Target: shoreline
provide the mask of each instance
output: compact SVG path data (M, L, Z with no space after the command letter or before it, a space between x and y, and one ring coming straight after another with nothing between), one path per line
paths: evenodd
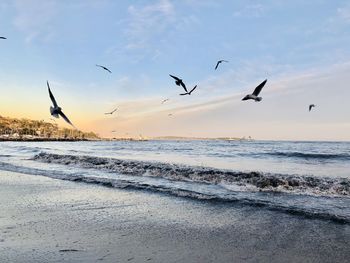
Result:
M55 261L80 262L94 262L98 261L109 262L345 262L350 256L350 224L339 224L326 220L310 219L255 207L227 204L220 204L171 196L165 194L112 188L60 180L39 176L0 171L0 208L2 212L0 216L0 262L51 262Z
M59 141L57 142L72 141L99 141L101 140L97 140L91 139L93 140L87 139L81 139L57 138L56 139L50 138L35 138L31 139L27 138L17 138L19 139L13 138L8 139L2 138L0 138L0 142L12 142L10 141L17 142L52 142Z

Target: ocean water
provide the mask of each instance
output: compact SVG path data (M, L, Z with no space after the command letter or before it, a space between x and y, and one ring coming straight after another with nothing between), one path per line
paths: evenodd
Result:
M58 179L86 183L98 184L109 187L135 189L160 192L208 201L222 202L267 208L314 218L350 223L350 142L304 142L258 141L236 141L212 140L204 141L163 141L151 140L146 141L82 142L0 142L0 169L28 174L46 176Z

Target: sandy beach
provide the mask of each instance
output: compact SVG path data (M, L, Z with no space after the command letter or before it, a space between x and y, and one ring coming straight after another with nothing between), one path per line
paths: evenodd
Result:
M109 188L101 186L57 180L45 177L5 172L0 173L0 262L192 262L346 262L350 257L350 226L325 220L310 219L279 212L271 211L261 208L194 200L155 193Z

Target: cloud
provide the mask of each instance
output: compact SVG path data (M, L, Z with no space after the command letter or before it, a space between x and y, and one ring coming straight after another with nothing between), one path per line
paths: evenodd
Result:
M43 1L39 0L17 0L13 3L17 13L15 17L13 22L17 29L18 29L26 34L26 42L30 42L38 38L47 41L53 36L54 28L51 23L53 19L57 14L57 10L58 8L56 2L53 0L47 0Z
M101 128L98 132L107 136L102 127L118 127L120 133L138 131L148 136L169 135L213 137L230 136L236 137L251 136L258 139L269 139L350 140L350 123L348 117L347 97L350 96L350 90L345 86L350 80L348 72L350 68L350 63L343 63L319 69L311 69L307 71L276 77L268 82L262 92L263 101L259 103L251 102L242 102L240 98L248 92L251 92L258 83L251 81L244 90L234 92L229 95L213 98L209 98L186 102L172 100L162 106L159 100L149 100L131 101L122 105L125 109L125 118L119 118L116 125L115 121L102 120L98 122ZM317 108L311 113L307 112L309 103L317 104ZM197 93L193 98L201 97ZM172 113L174 115L169 118L168 113Z
M339 18L348 23L350 23L350 5L348 5L337 9L337 14Z
M266 11L264 6L260 4L250 4L241 9L241 10L234 12L234 17L252 17L256 18L261 17L265 14L265 10Z
M129 49L138 49L147 47L153 39L158 37L165 32L168 28L175 20L175 10L173 4L168 0L159 0L158 2L141 7L139 7L132 5L128 7L128 12L130 16L128 23L128 27L126 31L127 36L129 41L126 47Z

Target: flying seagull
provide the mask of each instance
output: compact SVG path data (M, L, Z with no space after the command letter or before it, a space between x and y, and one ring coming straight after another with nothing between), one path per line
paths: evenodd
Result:
M117 108L114 109L114 110L110 112L104 113L106 115L112 115L116 110L117 112Z
M101 65L96 64L97 67L100 67L105 70L109 72L109 73L113 73L106 67Z
M181 95L191 95L191 93L197 88L197 84L193 89L188 92L180 94Z
M215 70L217 70L217 69L220 63L221 64L223 62L224 62L228 63L229 61L224 60L221 60L217 61L217 63L215 67Z
M160 103L163 104L168 101L169 101L168 97L167 99L165 99Z
M310 104L309 107L309 113L312 109L312 108L316 106L315 104Z
M48 81L47 82L48 90L50 98L53 104L53 108L51 105L50 108L50 112L53 117L58 118L60 116L68 123L74 127L75 127L67 117L62 111L62 108L58 106L58 105L50 89L50 87Z
M251 99L256 101L257 102L262 100L262 97L258 97L259 94L266 83L267 81L267 79L265 80L255 88L254 92L251 94L246 95L242 100L247 100Z
M5 37L0 37L0 39L8 39Z
M182 79L180 79L177 77L169 74L174 80L175 78L175 84L179 86L181 85L184 89L187 93L188 91L185 84L184 84Z

